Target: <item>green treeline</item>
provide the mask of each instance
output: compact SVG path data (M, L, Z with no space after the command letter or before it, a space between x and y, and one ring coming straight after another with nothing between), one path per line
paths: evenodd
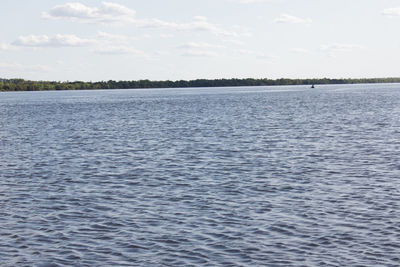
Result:
M400 83L400 78L374 78L352 79L330 79L326 78L320 79L256 79L248 78L246 79L203 79L171 81L152 81L148 80L128 81L115 81L111 80L107 81L91 82L76 81L72 82L38 81L33 81L21 79L0 79L0 91L33 91L56 90L78 90L101 89L123 89L146 88L175 88L198 87L220 87L243 86L261 86L284 85L339 84L374 83Z

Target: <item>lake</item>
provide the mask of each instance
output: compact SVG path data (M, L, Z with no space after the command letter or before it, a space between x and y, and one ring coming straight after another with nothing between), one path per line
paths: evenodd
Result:
M399 266L400 260L400 84L319 85L314 89L303 86L172 89L23 92L0 93L0 266L32 266L43 267L66 266Z

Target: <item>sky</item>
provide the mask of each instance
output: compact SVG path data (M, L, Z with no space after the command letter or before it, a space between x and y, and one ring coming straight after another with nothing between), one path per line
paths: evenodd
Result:
M237 78L349 78L400 77L400 0L109 0L105 1L91 0L1 0L0 69L0 78L21 78L33 80L72 81L137 80L141 79L162 80Z

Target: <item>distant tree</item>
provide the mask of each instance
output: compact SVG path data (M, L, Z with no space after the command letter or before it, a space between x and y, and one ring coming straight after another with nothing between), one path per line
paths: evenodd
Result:
M0 91L30 91L53 90L72 90L95 89L123 89L146 88L174 88L197 87L211 87L234 86L260 86L283 85L299 85L322 84L343 84L366 83L400 83L400 78L396 77L390 77L388 78L375 78L353 79L330 79L326 78L318 79L294 79L282 78L274 80L265 78L263 79L255 79L251 78L241 79L234 78L230 79L210 79L182 80L172 81L168 80L164 81L152 81L148 80L116 81L112 80L95 82L90 82L76 81L72 82L38 81L29 81L22 79L0 79Z

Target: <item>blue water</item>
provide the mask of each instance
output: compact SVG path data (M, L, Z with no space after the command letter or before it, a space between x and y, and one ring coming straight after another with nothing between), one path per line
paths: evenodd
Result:
M342 85L318 86L314 90L304 86L221 88L0 93L0 266L60 266L399 266L400 259L400 84L375 85Z

